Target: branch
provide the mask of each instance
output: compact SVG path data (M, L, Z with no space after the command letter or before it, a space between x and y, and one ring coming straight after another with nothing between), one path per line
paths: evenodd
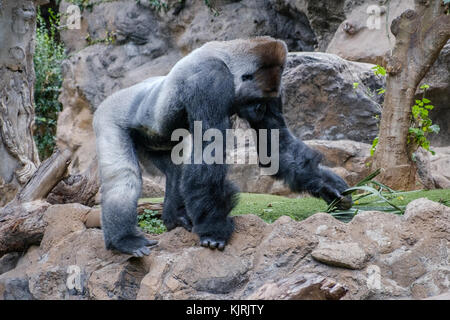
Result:
M45 199L50 192L63 177L67 168L71 161L72 152L69 148L62 151L56 150L51 157L43 162L27 183L18 193L13 201L19 203L32 201L36 200Z

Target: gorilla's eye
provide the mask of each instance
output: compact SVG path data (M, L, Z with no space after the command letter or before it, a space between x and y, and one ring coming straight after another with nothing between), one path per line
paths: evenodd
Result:
M243 82L244 81L248 81L253 80L253 75L251 74L245 74L241 76Z

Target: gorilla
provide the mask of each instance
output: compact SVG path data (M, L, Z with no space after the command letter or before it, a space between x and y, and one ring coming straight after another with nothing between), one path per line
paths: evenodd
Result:
M201 246L223 250L234 229L233 220L228 216L236 202L237 188L226 178L227 164L174 164L171 159L171 151L176 142L170 140L174 129L183 128L193 132L194 121L201 121L203 132L213 127L223 133L232 126L230 117L235 114L244 119L255 129L279 130L279 169L274 178L283 179L294 192L307 192L316 197L321 197L328 203L340 198L340 208L349 208L352 204L351 198L341 195L348 187L344 180L328 169L320 165L321 155L293 136L287 127L282 114L282 105L280 96L282 72L286 62L287 48L284 42L268 37L226 41L214 41L205 44L177 62L167 76L153 77L131 87L116 92L101 103L95 113L93 123L95 131L102 192L102 226L106 248L141 257L150 253L149 247L158 243L147 239L138 229L136 209L142 183L140 165L153 164L166 175L166 189L162 218L168 230L180 226L199 235Z

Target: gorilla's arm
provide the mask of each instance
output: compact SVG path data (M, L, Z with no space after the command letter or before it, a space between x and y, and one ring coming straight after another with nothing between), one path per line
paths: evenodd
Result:
M345 209L350 208L352 204L351 197L342 197L342 192L349 187L343 179L324 166L319 165L322 159L322 155L318 152L310 148L300 140L293 136L293 135L287 127L285 120L282 114L282 107L281 98L271 100L267 103L257 104L253 110L259 111L260 114L247 112L246 117L253 129L268 129L268 141L267 150L271 151L271 129L279 129L279 169L274 178L279 179L283 179L289 186L292 191L299 192L307 191L312 195L324 199L327 203L331 203L335 198L342 199L338 207ZM259 143L257 145L259 149Z
M233 222L228 216L235 203L237 189L232 183L226 180L227 168L225 161L221 164L216 163L210 164L205 163L203 157L200 164L194 164L194 149L191 155L191 164L184 166L181 188L188 215L194 225L192 231L199 235L201 245L207 247L223 250L234 229ZM187 112L189 119L190 133L194 132L194 121L200 121L202 126L202 137L206 130L211 129L219 130L225 137L227 129L231 128L230 117L234 95L234 85L232 76L223 62L217 60L203 61L201 69L193 76L189 78L189 88L185 91L191 94L185 99ZM209 144L204 140L202 150ZM223 148L223 158L227 157Z

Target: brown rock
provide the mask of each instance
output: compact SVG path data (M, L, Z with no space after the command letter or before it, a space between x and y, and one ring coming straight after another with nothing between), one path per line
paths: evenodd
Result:
M313 258L321 262L329 265L334 266L352 269L362 269L365 265L367 254L361 248L357 243L340 243L334 242L332 243L320 242L316 249L313 250L311 254Z
M332 300L338 300L346 294L347 289L343 286L331 279L328 279L319 275L306 273L284 279L276 283L274 282L270 282L265 284L254 293L247 298L251 300Z
M325 213L318 213L298 223L285 215L270 225L253 215L235 216L236 230L224 252L214 251L198 246L198 236L181 228L152 237L158 239L159 243L146 258L138 259L104 249L102 232L98 229L86 229L84 221L92 209L78 205L59 205L48 208L47 227L40 247L31 247L17 262L15 268L0 275L0 298L7 299L255 299L416 299L435 296L448 292L448 246L450 239L450 208L423 198L409 203L404 217L378 212L366 212L359 214L348 224L342 223Z

